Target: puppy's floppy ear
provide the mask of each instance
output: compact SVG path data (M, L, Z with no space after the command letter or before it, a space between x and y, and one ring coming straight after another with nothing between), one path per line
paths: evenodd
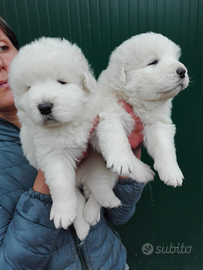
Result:
M83 75L83 84L86 89L93 93L94 92L96 88L96 83L97 85L96 81L93 76L91 76L88 74L84 72Z
M126 82L126 74L124 68L124 66L122 65L118 66L116 66L113 71L111 75L111 77L109 81L109 85L113 88L117 90L121 89L125 86Z

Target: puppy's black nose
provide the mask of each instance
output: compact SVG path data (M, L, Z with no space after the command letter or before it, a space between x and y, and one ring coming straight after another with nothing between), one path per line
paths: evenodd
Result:
M181 79L185 78L185 76L186 70L182 68L178 68L176 71L178 75L179 75Z
M46 102L48 103L39 104L38 107L39 110L42 115L46 115L50 114L53 106L53 103L52 103Z

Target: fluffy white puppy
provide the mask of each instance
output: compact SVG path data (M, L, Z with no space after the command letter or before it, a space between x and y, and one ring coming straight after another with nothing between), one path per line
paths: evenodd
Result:
M82 215L85 199L75 186L76 184L75 173L76 163L86 148L88 140L93 123L98 111L99 96L95 80L88 65L87 61L79 48L65 40L50 38L42 38L21 48L18 54L13 61L10 67L9 76L9 83L12 89L16 106L18 110L18 116L22 125L20 134L23 150L30 163L35 167L43 170L53 200L53 204L50 215L50 219L53 219L56 228L62 227L66 229L73 221L80 240L84 238L88 233L89 227Z
M124 175L130 177L138 182L146 183L151 180L153 180L154 174L150 167L142 162L134 156L127 137L134 128L134 123L129 114L117 103L121 100L125 101L132 106L134 112L141 120L144 126L144 144L154 160L154 168L158 171L160 179L165 183L174 187L182 185L183 175L177 163L174 143L175 127L170 117L173 97L188 86L189 80L186 67L178 60L181 53L180 47L167 38L160 34L152 33L146 33L135 36L124 42L112 52L107 69L102 72L98 80L98 85L102 94L102 106L99 114L100 120L96 128L96 137L92 138L92 143L97 150L101 152L106 161L108 168L120 175ZM98 212L99 206L97 202L102 205L103 201L107 200L110 202L116 199L108 193L103 191L102 182L94 183L88 185L95 196L90 195L91 199L86 206L85 212L87 220L94 223L94 220L98 220ZM94 178L86 176L86 182ZM93 170L92 164L85 164ZM93 214L89 214L94 207L95 210ZM114 186L115 182L107 185Z

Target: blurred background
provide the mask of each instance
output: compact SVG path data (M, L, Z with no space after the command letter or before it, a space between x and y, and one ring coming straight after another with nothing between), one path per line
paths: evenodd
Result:
M94 71L96 77L106 68L111 51L123 41L134 35L149 31L161 33L177 43L182 49L181 61L185 64L188 69L191 83L188 88L182 92L174 99L172 117L177 129L175 140L177 152L178 162L183 172L185 179L182 187L174 188L166 186L156 175L155 181L147 185L144 190L143 195L137 206L136 212L129 222L122 226L114 227L119 233L128 253L128 263L131 270L203 270L203 264L202 248L203 240L203 116L203 0L0 0L0 13L7 21L15 32L17 36L21 46L41 36L58 37L63 37L80 46ZM142 160L152 166L153 162L143 148ZM141 249L146 243L150 244L148 251Z

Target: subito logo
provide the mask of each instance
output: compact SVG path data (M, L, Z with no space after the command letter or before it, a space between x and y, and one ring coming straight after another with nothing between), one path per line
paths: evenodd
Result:
M154 248L150 243L146 243L142 246L142 250L143 254L147 255L151 255L153 253L154 249Z

